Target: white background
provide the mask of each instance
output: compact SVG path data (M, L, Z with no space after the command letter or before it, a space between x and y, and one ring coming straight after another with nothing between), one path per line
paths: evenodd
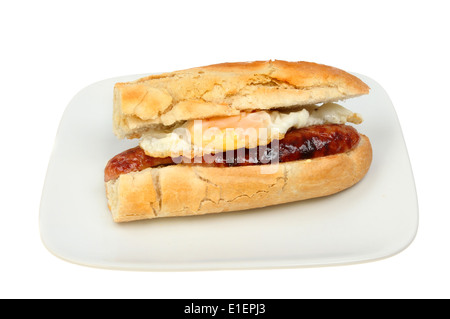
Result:
M449 151L449 111L450 71L448 42L450 26L446 1L261 1L52 1L3 1L0 5L0 69L2 154L1 158L0 297L5 298L450 298L450 266ZM59 121L66 106L76 93L93 82L122 75L167 71L219 62L261 60L263 59L307 60L327 64L369 76L383 86L390 96L399 116L415 177L419 203L419 230L413 243L398 255L379 261L355 265L319 268L182 272L136 272L95 269L68 263L52 255L41 243L38 224L40 196Z

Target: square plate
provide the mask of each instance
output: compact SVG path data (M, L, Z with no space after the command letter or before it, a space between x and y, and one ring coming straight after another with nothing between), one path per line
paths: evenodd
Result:
M111 157L137 144L136 140L118 140L112 132L112 113L113 87L116 82L131 81L147 74L110 78L93 84L80 91L72 100L64 112L57 134L46 177L41 200L39 221L42 241L50 252L67 261L87 266L114 269L159 271L164 270L196 270L274 268L336 265L372 261L391 256L405 249L414 239L418 225L418 208L414 180L405 143L395 110L385 90L373 80L363 75L356 74L372 88L369 95L345 101L340 104L362 115L365 120L357 129L370 138L374 154L372 166L364 179L351 188L332 196L252 210L199 216L166 218L119 224L113 222L107 207L103 178L104 167Z

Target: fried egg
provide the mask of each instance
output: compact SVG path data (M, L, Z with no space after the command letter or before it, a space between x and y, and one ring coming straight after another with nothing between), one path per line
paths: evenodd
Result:
M336 103L327 103L320 106L314 105L305 107L299 110L289 112L275 111L242 112L237 115L199 120L187 121L169 131L159 130L154 130L141 137L140 146L147 155L154 157L174 157L183 156L188 158L243 148L252 148L262 145L266 145L275 139L282 139L288 130L292 128L300 128L314 125L329 124L343 124L348 123L359 124L363 121L360 115L351 111Z

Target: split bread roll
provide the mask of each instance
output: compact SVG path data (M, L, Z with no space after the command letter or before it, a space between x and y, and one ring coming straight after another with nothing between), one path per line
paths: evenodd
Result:
M291 122L286 131L297 131L292 136L302 136L302 129L312 128L317 134L297 145L297 140L289 141L285 149L297 147L298 152L308 146L304 159L280 161L279 163L223 166L206 165L176 164L169 161L167 155L152 150L151 145L140 156L152 163L151 167L138 167L142 158L124 164L124 159L110 160L105 169L105 183L108 206L115 222L125 222L163 217L189 216L251 209L330 195L353 186L365 176L370 167L372 159L372 150L369 138L355 130L357 138L350 141L339 135L330 135L330 144L318 140L324 136L322 125L343 126L348 122L357 124L362 120L359 116L341 107L328 103L368 94L370 88L355 76L336 68L309 62L289 62L276 60L238 63L226 63L155 75L125 83L117 83L114 88L113 119L113 132L120 138L147 138L153 134L170 134L171 130L185 126L194 120L232 119L250 114L269 114L271 126L275 125L274 117L284 125L288 118ZM330 108L318 117L314 117L315 111ZM281 135L280 143L291 135ZM111 169L112 164L124 166ZM224 146L223 152L231 151Z

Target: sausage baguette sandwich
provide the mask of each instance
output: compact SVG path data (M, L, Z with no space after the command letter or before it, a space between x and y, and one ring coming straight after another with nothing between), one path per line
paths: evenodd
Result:
M108 205L115 223L162 217L185 216L250 209L330 195L351 187L366 175L372 160L372 149L369 139L350 125L362 123L361 116L334 102L367 94L370 88L358 78L337 68L309 62L290 62L275 60L237 63L225 63L148 76L131 82L117 83L114 88L113 117L113 131L118 138L139 138L139 145L111 158L105 168L105 182Z

